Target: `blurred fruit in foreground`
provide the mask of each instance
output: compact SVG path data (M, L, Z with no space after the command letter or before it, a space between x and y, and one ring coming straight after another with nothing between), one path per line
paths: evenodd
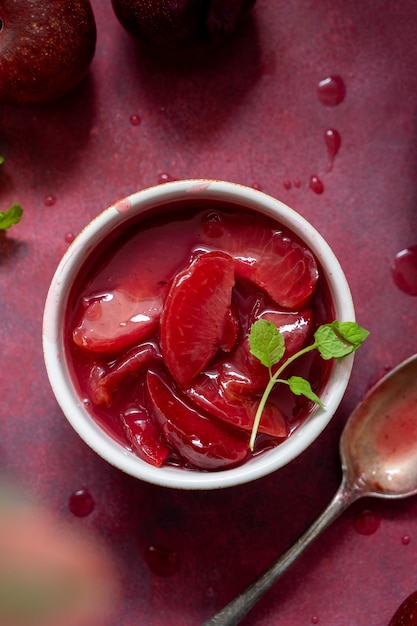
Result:
M103 625L111 622L118 603L119 593L111 557L100 541L79 527L58 519L14 486L0 480L0 625L5 626L89 626L93 624Z
M20 103L31 103L42 102L58 98L68 92L84 77L94 56L96 41L96 26L93 11L89 0L0 0L0 101Z
M116 0L112 0L113 7L117 17L126 30L150 47L160 52L173 52L181 54L202 44L216 44L230 36L236 29L242 17L249 12L257 0Z

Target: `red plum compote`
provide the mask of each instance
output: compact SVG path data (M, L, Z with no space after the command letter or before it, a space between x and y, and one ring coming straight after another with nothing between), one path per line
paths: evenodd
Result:
M294 354L310 342L317 327L333 320L333 307L328 287L315 256L297 236L269 217L229 204L207 201L171 204L138 216L102 243L87 260L70 294L65 326L65 336L67 359L76 389L89 413L111 437L154 466L170 465L205 471L224 469L238 465L287 439L303 422L312 410L312 403L302 396L293 396L286 385L276 385L263 412L254 450L249 452L249 439L258 403L269 378L269 370L250 353L248 336L252 324L259 319L271 320L283 334L286 348L284 358ZM308 379L314 391L319 394L328 379L332 363L323 361L315 351L295 361L289 374L297 374Z

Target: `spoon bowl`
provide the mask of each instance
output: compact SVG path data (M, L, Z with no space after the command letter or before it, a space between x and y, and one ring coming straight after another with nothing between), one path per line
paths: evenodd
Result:
M340 440L340 452L343 476L339 489L325 510L294 544L259 578L215 616L205 622L203 626L235 626L264 594L317 537L325 529L352 503L362 497L369 496L392 499L409 497L417 494L417 353L393 369L370 389L348 419Z
M343 470L350 485L356 487L364 495L388 498L403 498L417 493L417 355L414 355L396 367L379 381L368 393L349 418L341 437L340 450Z

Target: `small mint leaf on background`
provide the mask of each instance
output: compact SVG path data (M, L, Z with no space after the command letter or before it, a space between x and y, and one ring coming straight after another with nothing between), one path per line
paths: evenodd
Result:
M4 212L0 212L0 230L5 230L9 228L13 225L18 223L21 219L23 212L21 205L14 203L8 210Z

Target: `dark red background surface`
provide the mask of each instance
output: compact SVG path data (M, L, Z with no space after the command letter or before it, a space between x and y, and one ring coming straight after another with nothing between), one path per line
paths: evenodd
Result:
M228 46L201 66L183 72L140 54L114 17L109 0L93 0L98 30L97 52L87 79L62 102L33 108L0 107L0 152L6 160L1 170L1 211L17 200L25 209L23 221L0 239L1 469L27 486L58 515L71 519L68 499L75 490L87 486L96 502L92 514L74 521L91 529L110 546L123 581L123 601L118 611L117 626L197 626L218 610L249 583L302 532L327 503L339 484L338 437L349 413L369 386L389 368L416 351L416 299L398 290L391 277L391 263L398 250L417 243L417 4L412 0L393 1L295 0L289 3L258 0L253 17ZM310 449L286 468L247 486L212 492L183 492L154 487L125 476L92 453L67 424L48 386L41 349L41 319L48 285L67 244L67 233L77 234L88 221L119 198L160 181L165 173L174 178L213 177L258 186L298 210L325 236L339 258L350 283L360 324L371 330L371 336L356 357L352 378L343 402L329 427ZM323 626L384 626L404 596L417 588L417 499L395 502L361 501L344 514L305 554L252 611L243 624L265 626L302 626L317 622ZM324 107L317 98L317 83L330 74L341 75L346 85L346 99L336 107ZM179 570L169 576L159 576L144 559L150 546L161 546L177 554ZM323 133L329 128L338 129L343 142L331 172L326 172L327 156ZM355 531L354 518L367 508L381 520L377 531L367 536ZM321 177L325 192L316 195L307 184L312 173ZM133 126L130 116L139 115L141 123Z

